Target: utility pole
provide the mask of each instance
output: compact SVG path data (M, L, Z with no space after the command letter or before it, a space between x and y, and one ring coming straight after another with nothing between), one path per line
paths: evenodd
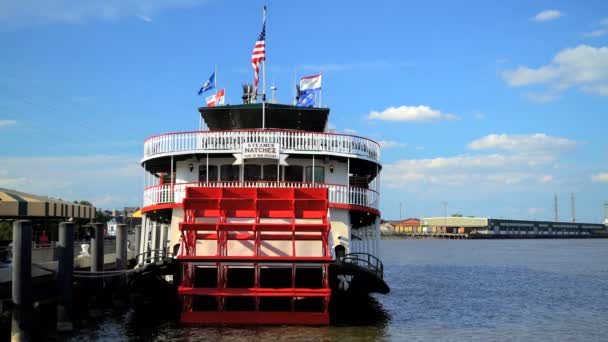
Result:
M399 215L400 213L399 220L402 221L402 202L398 203L400 204L400 208Z
M558 200L557 195L558 194L554 193L554 222L558 222Z
M575 215L575 198L574 193L571 193L571 217L572 223L574 223L576 222Z

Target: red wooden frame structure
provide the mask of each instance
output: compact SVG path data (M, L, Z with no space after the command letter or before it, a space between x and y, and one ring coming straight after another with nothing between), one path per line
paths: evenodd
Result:
M209 324L296 324L319 325L329 324L328 308L331 292L328 279L328 266L332 261L329 245L328 193L326 188L250 188L188 187L183 203L184 220L180 225L182 242L178 259L181 269L181 284L177 290L182 303L181 322L186 323ZM318 254L298 253L297 246L300 241L311 242Z

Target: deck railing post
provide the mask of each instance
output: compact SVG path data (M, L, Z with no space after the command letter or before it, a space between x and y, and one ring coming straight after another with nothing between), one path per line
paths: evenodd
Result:
M30 341L32 313L32 291L31 268L32 240L32 226L30 221L22 220L13 222L13 259L12 282L12 299L14 306L12 316L11 341Z

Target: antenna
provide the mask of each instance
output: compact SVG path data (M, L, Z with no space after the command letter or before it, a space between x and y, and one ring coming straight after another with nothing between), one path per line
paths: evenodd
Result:
M575 215L575 198L574 193L571 193L571 217L572 223L574 223L576 222Z
M557 222L558 222L558 200L557 195L558 194L554 193L554 221Z
M271 92L271 96L270 103L276 104L277 103L276 96L276 90L278 90L278 88L273 84L270 88Z

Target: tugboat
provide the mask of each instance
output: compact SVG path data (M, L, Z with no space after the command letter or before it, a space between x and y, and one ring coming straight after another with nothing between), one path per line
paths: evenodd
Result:
M214 96L208 107L198 108L205 130L167 133L153 136L144 141L144 156L140 163L146 172L138 264L143 267L167 256L178 266L173 280L181 306L180 322L202 324L295 324L324 325L330 323L330 302L333 297L390 292L383 278L383 267L379 257L380 222L379 199L380 177L380 147L377 142L363 137L335 133L328 130L329 109L310 102L310 93L301 88L297 105L267 103L263 93L259 103L256 83L243 86L243 105L223 105L219 96Z

